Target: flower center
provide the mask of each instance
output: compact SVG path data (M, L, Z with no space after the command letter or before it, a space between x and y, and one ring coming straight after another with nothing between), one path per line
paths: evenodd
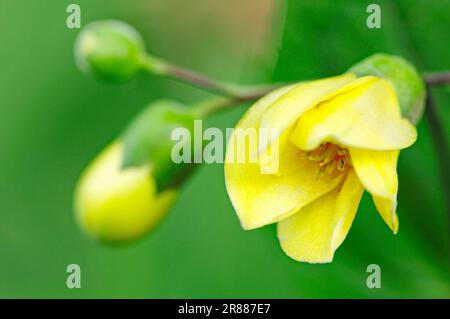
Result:
M349 151L334 144L330 143L324 143L314 150L308 153L308 159L312 161L318 162L320 169L320 173L324 172L331 173L336 169L341 172L345 170L346 168L351 166L350 155Z

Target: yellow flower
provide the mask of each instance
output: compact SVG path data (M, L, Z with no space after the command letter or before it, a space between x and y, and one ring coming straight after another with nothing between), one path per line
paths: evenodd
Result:
M277 222L278 239L284 252L295 260L313 263L331 262L335 251L343 242L351 226L364 190L370 193L381 216L395 234L398 230L398 219L396 214L398 183L396 168L399 150L412 145L417 137L416 128L406 119L402 118L397 95L393 86L388 80L373 76L358 77L351 73L340 76L284 87L269 94L254 104L241 119L236 128L257 130L261 146L261 128L278 129L278 136L267 141L259 151L259 161L251 162L248 142L245 147L246 161L239 163L232 158L235 152L229 150L239 130L235 130L228 145L225 168L226 187L243 229L252 229ZM268 174L262 170L262 149L268 150L276 142L279 148L278 171Z
M122 142L114 142L101 153L87 169L81 178L76 188L75 197L75 209L77 218L80 225L90 236L103 242L120 243L133 240L142 236L155 226L165 215L174 201L177 192L173 190L166 190L160 193L156 193L156 185L151 175L151 170L149 166L145 166L121 169L123 146Z

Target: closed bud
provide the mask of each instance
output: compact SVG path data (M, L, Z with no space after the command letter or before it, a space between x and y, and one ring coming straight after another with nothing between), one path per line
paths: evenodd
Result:
M141 67L142 58L145 53L145 49L144 42L141 36L134 28L123 22L111 20L93 22L84 27L78 37L75 47L75 53L77 64L82 71L92 75L103 80L114 82L118 82L127 80L135 76Z
M117 141L105 149L88 167L80 179L75 192L75 206L76 216L80 226L89 236L102 242L118 244L131 241L139 238L150 231L163 219L175 200L177 192L172 188L158 193L150 164L137 167L122 168L123 150L123 142Z

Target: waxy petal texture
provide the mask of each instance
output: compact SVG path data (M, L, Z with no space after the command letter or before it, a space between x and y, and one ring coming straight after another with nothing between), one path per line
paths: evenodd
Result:
M383 219L390 228L395 235L398 231L399 223L397 213L396 215L397 199L397 194L396 194L389 198L374 196L372 196L377 210Z
M346 84L353 82L357 77L352 74L345 74L343 75L309 82L301 83L297 86L280 97L268 108L261 118L260 127L271 129L272 128L278 129L281 135L287 128L296 123L298 119L304 112L324 101L331 98L336 95L341 93ZM267 145L270 145L272 141L268 141ZM352 87L346 87L347 90Z
M398 229L398 219L395 211L397 202L396 200L398 189L397 163L399 154L399 150L391 151L376 151L360 149L350 148L350 152L354 169L365 189L371 193L373 197L378 211L382 217L395 234Z
M283 88L270 94L253 105L238 124L230 139L227 150L225 166L225 178L228 194L244 229L252 229L276 222L290 215L317 198L333 189L341 179L341 174L333 174L319 178L319 166L315 163L308 160L305 153L301 151L288 141L284 147L284 154L290 155L280 157L280 174L261 174L261 165L257 162L250 162L250 153L247 142L244 150L233 151L233 146L236 142L238 129L257 129L260 117L266 108L289 89ZM245 152L245 162L238 162L234 156L239 152Z
M363 187L354 173L350 172L342 186L328 193L290 217L283 220L278 223L278 237L282 248L288 256L298 261L313 263L324 263L332 261L335 251L343 242L351 226L363 193Z
M397 162L399 154L399 150L389 151L376 151L353 148L349 148L352 164L361 182L370 193L377 196L389 198L396 194L398 189Z
M330 142L345 147L351 147L378 150L396 150L405 148L414 143L417 137L416 128L407 120L401 117L399 104L393 86L389 81L369 76L358 79L360 81L365 81L365 83L313 108L302 115L298 121L297 126L291 137L292 142L303 150L312 150L318 147L322 142Z

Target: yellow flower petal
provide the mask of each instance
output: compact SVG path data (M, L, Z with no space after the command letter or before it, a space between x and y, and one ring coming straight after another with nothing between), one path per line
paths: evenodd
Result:
M237 149L237 137L239 130L258 129L259 120L264 111L279 97L291 89L293 86L280 89L273 92L257 102L250 108L238 124L232 135L228 144L225 165L225 181L229 196L244 229L254 229L275 222L294 213L299 209L335 187L341 179L341 174L332 174L319 178L319 165L306 159L306 154L297 148L287 139L283 149L283 156L280 156L279 171L275 174L261 174L262 167L258 161L251 161L249 146L246 142L243 149ZM238 162L237 157L243 154L244 161Z
M266 167L271 165L272 159L270 154L272 150L269 149L259 154L260 136L259 125L262 114L266 111L269 106L281 96L298 85L297 83L293 85L285 86L273 91L260 99L250 107L237 124L229 140L227 147L226 158L226 162L235 161L238 159L256 159L261 166L262 170L267 171ZM290 143L289 136L290 135L284 134L283 138L280 138L277 145L279 153L284 149L287 143ZM249 149L247 144L242 147L242 143L252 143L252 149ZM270 132L266 131L267 135L270 135ZM280 156L276 156L277 161Z
M75 201L75 207L78 221L84 230L91 236L99 240L107 242L121 242L135 239L146 233L150 229L157 224L166 213L173 202L177 193L173 190L168 190L156 195L156 185L150 175L150 169L145 167L121 169L121 164L123 144L115 142L101 153L87 169L76 188Z
M398 231L399 224L398 219L396 212L397 202L397 193L395 195L389 198L374 196L372 196L374 202L377 209L379 213L383 219L393 232L395 235Z
M257 101L248 109L244 115L237 124L235 128L244 128L242 129L253 127L258 127L262 116L265 111L279 98L300 84L292 84L294 85L285 86L275 90L266 95Z
M337 188L308 205L295 214L288 218L283 220L278 223L278 237L282 248L287 255L298 261L313 263L324 263L331 262L333 258L335 250L342 244L351 226L363 193L363 188L361 184L353 171L350 172L342 186Z
M295 171L301 163L295 160L300 152L306 156L305 152L300 151L296 146L295 148L290 140L290 135L294 129L289 127L284 133L279 136L279 138L264 150L257 150L257 160L261 168L261 172L265 174L284 175L289 174L289 172ZM257 135L261 138L261 132ZM261 143L257 144L261 146Z
M338 76L299 84L278 98L267 110L261 118L260 127L271 129L271 128L278 128L280 135L290 126L295 123L304 112L321 102L341 93L341 88L355 80L356 76L353 74L346 74ZM268 140L266 145L270 145L272 141ZM349 90L351 87L347 87Z
M395 234L398 230L398 218L396 213L398 185L397 166L398 157L400 152L398 150L392 151L377 151L349 148L352 164L357 175L363 185L372 195L374 202L379 213Z
M397 162L399 154L398 150L390 151L377 151L354 148L349 148L352 164L361 182L370 193L374 195L389 198L396 194L398 189Z
M319 165L307 159L306 154L290 144L289 149L289 162L286 157L281 156L280 169L281 175L261 174L261 167L256 163L225 163L225 178L228 194L244 229L252 229L276 222L294 213L303 207L334 188L340 181L343 175L336 172L332 174L325 174L319 177ZM289 168L288 162L294 166Z
M407 120L401 117L399 103L394 88L389 81L374 77L361 77L361 81L365 80L365 83L334 97L327 101L314 107L301 116L291 137L292 142L303 150L313 150L325 141L330 142L346 147L352 147L379 150L390 150L401 149L409 146L415 142L417 135L416 128Z

